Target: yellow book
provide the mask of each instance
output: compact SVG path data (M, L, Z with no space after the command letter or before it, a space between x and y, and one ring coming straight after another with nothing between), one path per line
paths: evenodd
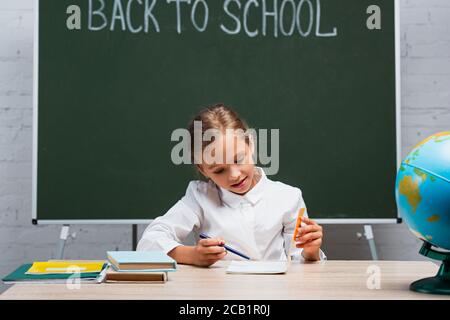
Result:
M79 273L92 273L101 272L106 261L95 261L77 260L71 261L69 260L63 261L52 261L38 262L34 262L31 267L25 274L44 274Z

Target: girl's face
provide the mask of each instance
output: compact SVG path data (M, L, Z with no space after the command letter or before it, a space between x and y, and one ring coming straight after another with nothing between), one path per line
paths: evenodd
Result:
M256 183L254 175L255 169L253 158L253 143L250 136L250 145L246 142L244 137L231 134L221 134L217 139L207 146L207 147L213 157L217 151L223 150L222 157L225 161L206 161L203 152L202 163L197 165L199 170L204 176L209 178L219 186L234 193L242 195L251 190Z

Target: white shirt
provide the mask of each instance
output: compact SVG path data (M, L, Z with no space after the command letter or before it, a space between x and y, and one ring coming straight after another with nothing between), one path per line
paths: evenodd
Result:
M156 218L145 230L142 237L137 246L137 250L162 250L167 253L184 242L192 231L198 240L198 235L202 232L213 238L218 237L224 239L225 244L245 254L253 260L286 260L294 230L299 209L305 206L300 189L280 182L268 179L261 167L255 167L261 172L261 177L254 187L244 195L239 195L218 186L214 182L190 181L185 194L165 215ZM291 258L295 260L303 259L301 253L303 249L297 248L292 243L291 252ZM223 259L232 260L244 260L240 257L230 252ZM325 254L320 249L320 260L326 260ZM303 216L307 216L307 210Z

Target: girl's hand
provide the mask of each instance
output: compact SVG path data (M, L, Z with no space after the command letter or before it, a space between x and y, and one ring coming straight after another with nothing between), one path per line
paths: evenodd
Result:
M221 246L225 244L225 240L218 238L210 238L206 239L201 239L194 248L193 253L193 264L204 267L207 267L211 265L220 260L226 256L227 252L225 248Z
M295 240L297 248L303 248L303 257L307 260L314 260L312 261L320 260L320 249L322 242L323 235L323 231L322 227L312 220L303 216L302 220L306 225L298 228L298 232Z

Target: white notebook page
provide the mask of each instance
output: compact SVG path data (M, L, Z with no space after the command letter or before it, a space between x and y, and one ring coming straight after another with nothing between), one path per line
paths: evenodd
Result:
M226 270L227 273L235 273L256 274L281 274L286 272L288 264L287 261L234 261L233 259Z

